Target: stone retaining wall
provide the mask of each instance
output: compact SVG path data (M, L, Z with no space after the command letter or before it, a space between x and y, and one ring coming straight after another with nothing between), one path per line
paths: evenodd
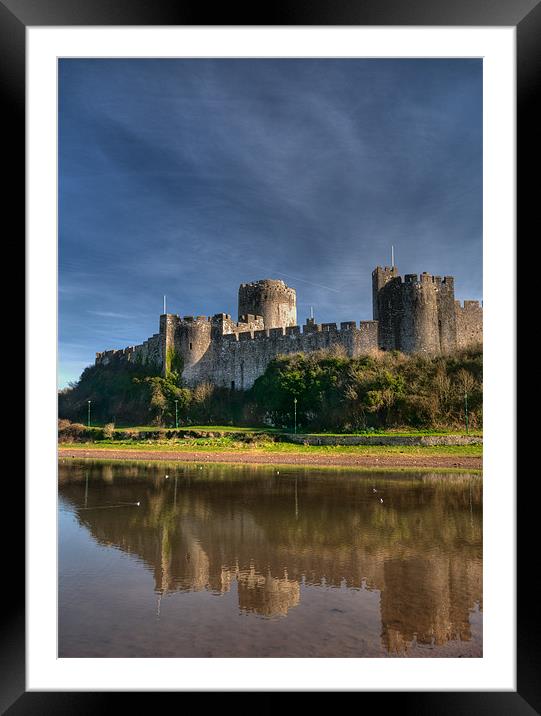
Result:
M281 439L298 444L331 446L336 445L372 445L395 446L431 446L446 445L451 446L478 445L483 443L483 438L479 436L456 435L436 436L421 435L415 436L384 435L380 436L374 435L319 435L285 434Z

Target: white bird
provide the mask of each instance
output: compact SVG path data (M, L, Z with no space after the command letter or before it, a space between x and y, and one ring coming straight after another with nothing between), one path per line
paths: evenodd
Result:
M138 506L140 506L140 502L139 501L135 504Z
M383 503L383 499L381 497L380 499L380 503Z
M280 474L278 470L276 474L280 475L278 474Z
M169 475L166 474L165 477L167 480L169 477Z
M376 493L377 492L376 488L373 488L373 493Z

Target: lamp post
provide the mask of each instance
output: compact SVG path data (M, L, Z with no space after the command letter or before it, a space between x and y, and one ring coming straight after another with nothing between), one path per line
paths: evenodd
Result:
M297 399L295 396L294 401L294 432L296 435L297 431Z
M88 400L88 417L87 421L89 429L91 426L91 400Z
M468 408L468 395L466 390L464 395L465 405L465 413L466 431L467 435L469 433L469 429Z
M175 428L178 429L178 400L175 400Z

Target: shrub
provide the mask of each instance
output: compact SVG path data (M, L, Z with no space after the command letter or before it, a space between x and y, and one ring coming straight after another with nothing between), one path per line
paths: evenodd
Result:
M58 438L59 442L75 442L79 440L84 439L88 431L88 429L84 425L77 423L72 423L71 421L64 419L58 419Z
M112 439L114 434L115 428L115 424L113 423L107 423L103 428L103 435L105 439Z

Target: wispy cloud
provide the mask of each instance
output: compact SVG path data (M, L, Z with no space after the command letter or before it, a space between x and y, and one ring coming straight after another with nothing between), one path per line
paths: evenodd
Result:
M393 243L401 271L455 274L457 295L476 298L482 295L482 62L478 60L64 60L60 61L59 166L59 265L60 333L81 346L80 360L92 362L95 351L114 346L128 336L136 344L156 332L164 292L171 310L183 314L236 313L236 296L239 283L265 277L283 277L297 289L299 305L315 305L319 320L331 322L371 316L370 270L387 260Z
M283 276L293 280L303 282L311 285L320 288L338 293L341 292L337 289L321 284L297 277L292 276L278 271L274 271L275 275Z
M124 319L132 319L136 317L134 314L126 314L108 311L88 310L87 313L98 316L107 318Z

